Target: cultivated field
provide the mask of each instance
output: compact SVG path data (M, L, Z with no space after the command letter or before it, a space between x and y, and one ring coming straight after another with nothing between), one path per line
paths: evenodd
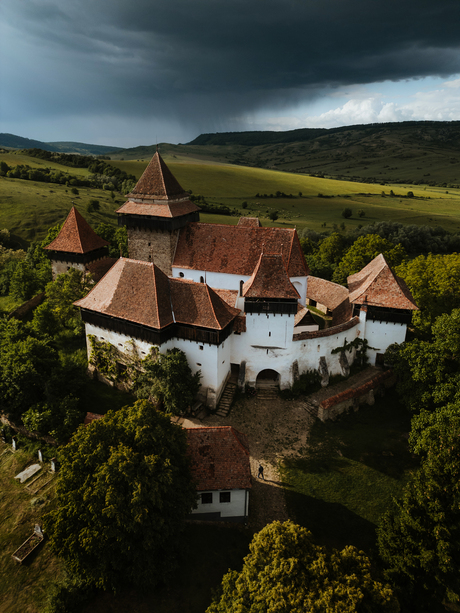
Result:
M317 231L331 231L344 222L346 231L358 226L380 221L395 221L407 224L442 226L454 232L460 231L460 190L425 186L357 183L263 169L231 165L165 155L166 161L183 188L203 197L210 204L224 205L236 211L234 216L201 213L201 220L207 222L236 224L240 215L259 216L264 225L295 226L300 230L307 227ZM116 194L114 201L109 192L98 189L80 188L77 196L72 194L68 186L0 177L0 228L8 228L20 242L43 238L48 228L64 220L73 203L93 226L101 222L117 224L115 210L125 201L124 194ZM0 153L0 161L5 161L11 166L21 163L32 167L49 166L71 174L87 175L87 169L75 169L12 153ZM149 160L133 161L113 161L113 165L139 178ZM101 207L98 212L87 213L86 208L92 198L99 200ZM352 208L352 218L344 220L341 214L345 207ZM269 214L276 211L279 219L274 223L269 220ZM408 192L413 192L414 198L407 197ZM361 209L363 216L357 216Z

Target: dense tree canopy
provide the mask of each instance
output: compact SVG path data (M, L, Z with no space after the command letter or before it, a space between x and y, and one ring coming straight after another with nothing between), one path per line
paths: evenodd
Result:
M36 334L30 325L13 319L0 321L0 410L9 415L12 420L18 422L22 420L29 429L53 436L60 441L66 441L83 417L84 412L78 399L79 391L83 383L84 367L77 357L66 357L60 355L53 339L49 336Z
M154 351L142 361L142 370L135 379L134 386L135 393L138 398L157 399L167 412L178 415L183 413L187 408L193 405L200 387L201 372L199 371L193 374L188 364L185 353L176 348L168 351L164 354Z
M454 309L450 315L445 314L437 318L432 328L432 341L417 340L399 345L393 345L388 348L385 359L387 363L391 364L398 375L398 391L403 401L409 409L416 413L425 410L431 412L437 407L445 405L450 402L460 400L460 309Z
M374 613L381 612L396 613L400 607L389 586L372 578L370 561L365 554L350 546L341 551L335 550L328 552L325 548L313 544L311 534L305 529L289 521L283 524L276 522L268 525L253 538L241 572L231 571L223 577L221 593L208 608L207 613L312 613L344 613L361 612Z
M404 262L396 268L396 273L405 280L420 310L413 313L412 324L422 333L428 333L436 318L443 313L450 313L453 308L460 308L460 254L455 253L447 255L422 255L412 260Z
M377 256L382 253L390 266L392 267L400 264L406 256L404 249L401 245L395 245L389 241L373 234L359 237L347 251L334 271L332 279L335 283L346 284L347 277L358 272L363 268Z
M459 603L460 597L460 405L437 410L428 428L416 440L416 447L422 456L421 468L406 486L402 499L383 517L378 532L378 542L380 553L387 566L389 576L398 585L402 595L409 600L414 610L433 611L433 601L446 600Z
M45 526L55 551L65 559L71 573L96 586L114 588L127 582L138 585L157 583L168 576L172 568L180 531L184 518L196 502L196 491L192 482L186 450L186 431L172 423L168 417L158 412L146 401L138 401L132 406L108 413L104 418L78 430L71 441L62 451L57 493L58 507L45 518Z
M55 281L48 283L45 290L46 300L34 310L33 325L38 332L45 334L55 334L63 330L69 330L78 335L83 333L84 325L80 317L79 311L72 303L87 295L94 284L91 276L71 267L67 272L58 276Z

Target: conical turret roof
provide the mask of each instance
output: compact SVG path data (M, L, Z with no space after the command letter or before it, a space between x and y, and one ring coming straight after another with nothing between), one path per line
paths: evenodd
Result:
M136 185L128 197L155 199L156 200L175 200L184 198L188 198L188 194L184 191L165 163L158 151L157 151L150 162Z
M75 207L72 207L58 235L45 249L55 251L83 254L102 248L108 245L109 243L97 235L88 223L82 216Z

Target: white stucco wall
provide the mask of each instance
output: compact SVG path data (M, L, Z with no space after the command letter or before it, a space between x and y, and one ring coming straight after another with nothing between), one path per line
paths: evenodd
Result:
M198 492L198 497L197 501L198 505L196 509L192 510L192 514L213 513L220 513L222 518L229 517L243 517L248 515L248 508L249 494L248 490L238 489L232 490L223 490L207 491L213 495L213 502L210 504L201 504L201 492ZM220 495L219 497L220 491L225 492L230 491L230 503L219 503Z
M371 365L375 364L376 357L377 353L384 353L389 346L394 343L401 343L405 341L407 328L407 324L393 323L389 323L377 321L366 321L364 333L370 348L367 353Z
M201 384L200 399L205 402L213 409L221 394L228 375L230 371L230 358L231 342L229 338L219 346L193 342L188 340L173 338L159 347L161 354L170 349L177 348L185 352L189 366L194 374L201 369ZM149 354L152 344L136 339L131 341L131 337L86 323L86 335L93 335L102 341L109 342L124 354L129 355L135 347L141 360ZM90 344L87 339L88 360L90 356Z

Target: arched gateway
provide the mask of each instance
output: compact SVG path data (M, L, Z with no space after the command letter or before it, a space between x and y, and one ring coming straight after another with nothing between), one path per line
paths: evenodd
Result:
M264 369L257 375L256 384L256 388L274 387L278 387L280 382L280 374L276 371L272 369Z

